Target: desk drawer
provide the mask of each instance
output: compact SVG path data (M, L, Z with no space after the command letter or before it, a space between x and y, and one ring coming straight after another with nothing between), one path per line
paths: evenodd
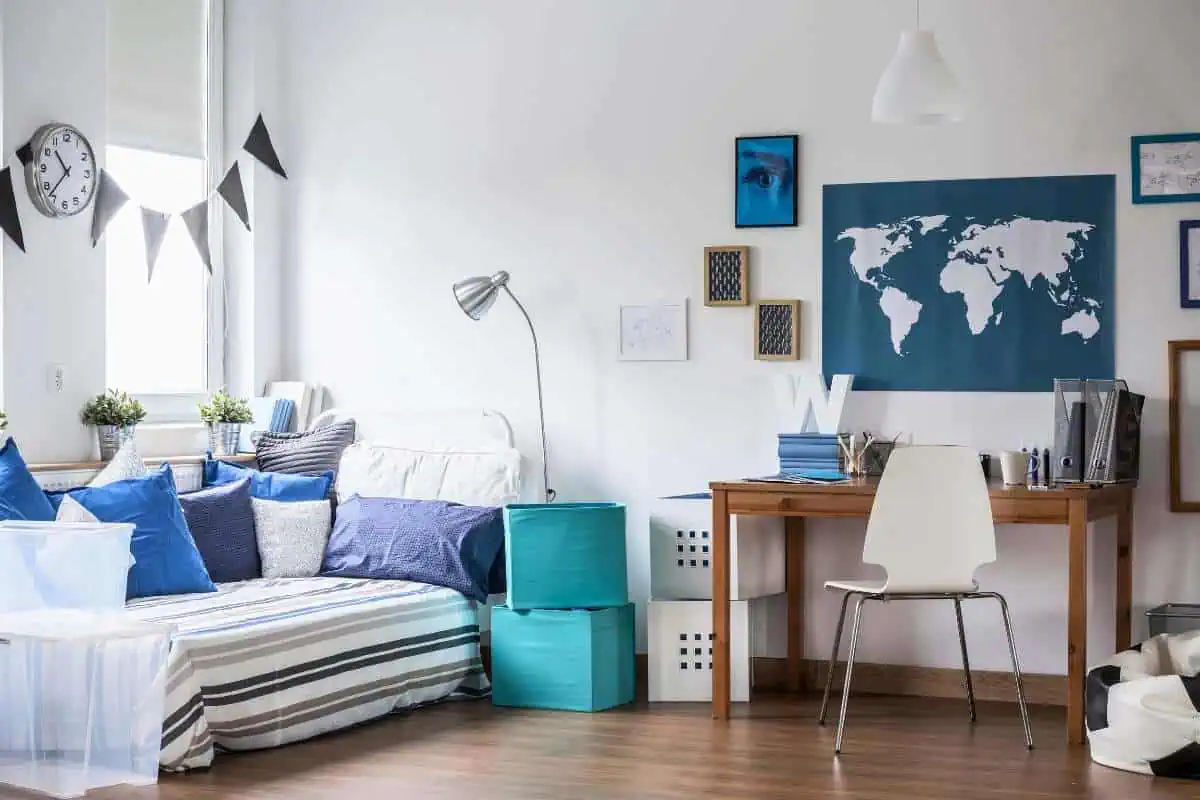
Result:
M784 516L843 517L865 517L869 514L873 501L873 495L846 492L831 492L825 493L809 492L792 494L765 492L751 492L729 491L728 496L728 510L730 514L764 514Z

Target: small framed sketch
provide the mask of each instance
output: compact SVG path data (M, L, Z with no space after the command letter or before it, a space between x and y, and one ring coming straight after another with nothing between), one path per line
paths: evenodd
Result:
M798 181L798 137L794 135L738 137L735 144L736 189L735 196L735 225L739 228L796 226L798 221L797 185Z
M800 300L764 300L754 303L754 330L755 358L759 360L795 360L799 358Z
M684 361L688 360L687 339L687 300L677 302L653 304L621 305L619 315L619 361Z
M1200 133L1181 133L1131 137L1132 197L1134 203L1200 202Z
M704 248L704 306L744 306L749 304L749 246L712 246Z
M1180 222L1180 300L1182 308L1200 308L1200 220L1185 220Z

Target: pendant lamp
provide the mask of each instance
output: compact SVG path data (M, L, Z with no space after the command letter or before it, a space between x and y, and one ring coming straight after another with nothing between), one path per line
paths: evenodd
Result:
M873 99L871 119L876 122L915 125L927 125L958 121L965 117L965 103L963 90L942 57L933 32L920 29L920 2L917 0L917 28L902 31L897 50L880 79Z

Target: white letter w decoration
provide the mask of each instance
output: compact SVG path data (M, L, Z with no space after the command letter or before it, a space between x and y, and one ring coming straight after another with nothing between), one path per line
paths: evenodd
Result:
M780 375L777 380L777 392L787 425L798 424L798 432L809 431L810 418L814 423L818 433L825 434L838 434L846 398L852 386L853 375L834 375L829 392L825 387L823 376L811 371L806 371L798 375Z

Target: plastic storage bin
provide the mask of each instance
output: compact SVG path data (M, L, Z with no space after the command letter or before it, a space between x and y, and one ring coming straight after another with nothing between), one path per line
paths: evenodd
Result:
M629 602L626 572L625 506L614 503L562 503L558 504L509 505L504 510L507 584L507 607L516 610L620 607Z
M632 702L635 693L634 638L634 604L628 604L621 607L596 610L544 610L516 611L504 606L495 608L492 615L491 674L493 703L502 706L581 711L599 711Z
M121 615L73 611L42 611L0 615L0 764L0 782L62 798L79 797L92 788L122 784L145 785L157 783L170 626L133 622Z
M1200 605L1183 603L1166 603L1150 609L1146 612L1150 635L1153 636L1166 633L1174 634L1200 629Z
M651 599L711 599L711 536L712 510L711 495L703 493L662 498L653 504L650 516ZM785 558L784 521L779 518L751 516L731 517L730 543L731 600L742 600L785 592Z
M712 700L712 601L667 601L651 600L647 606L648 668L648 699L652 702L682 701L707 702ZM750 601L733 601L730 608L730 650L731 700L737 702L749 702L752 681Z
M130 524L27 522L0 522L0 613L46 609L121 610L125 605L128 571L131 565L130 542L134 527Z

